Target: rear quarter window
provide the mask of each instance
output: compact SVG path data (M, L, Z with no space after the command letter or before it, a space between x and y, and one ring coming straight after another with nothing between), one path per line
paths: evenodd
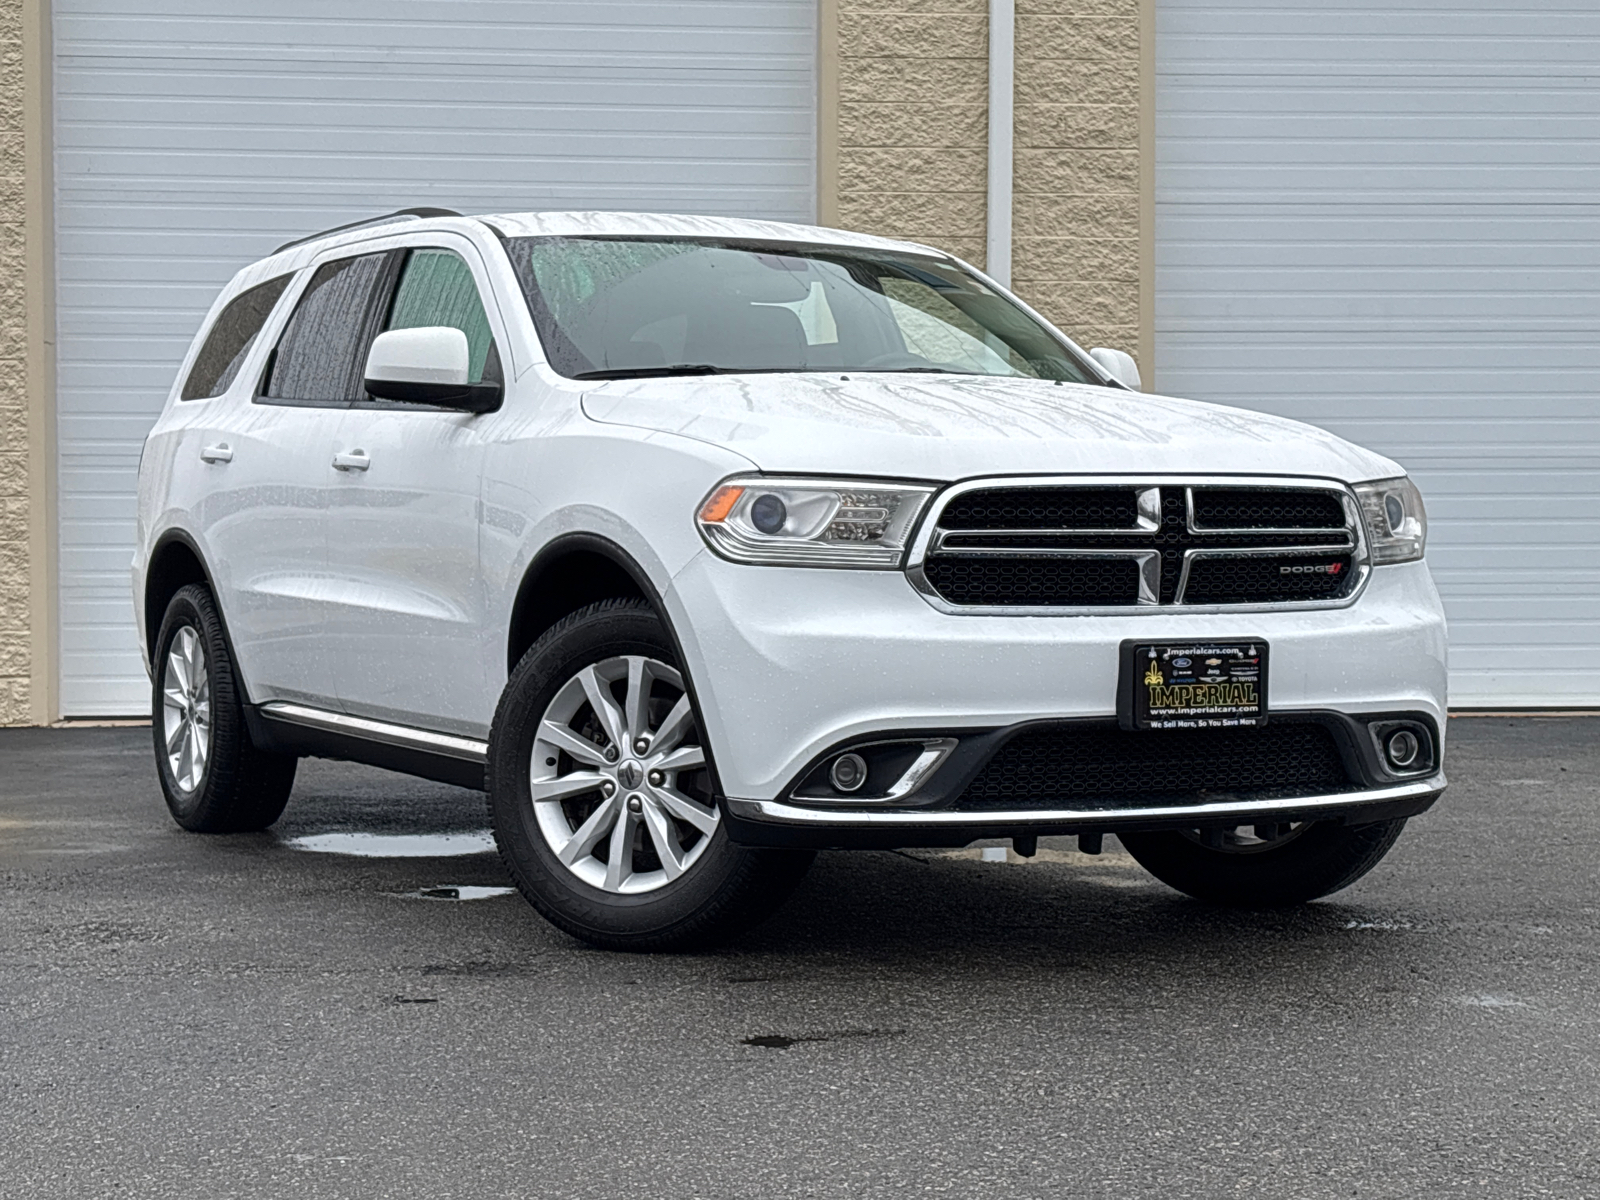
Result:
M179 394L184 401L213 398L224 394L234 381L243 362L265 322L293 277L290 272L244 291L226 305L213 324Z

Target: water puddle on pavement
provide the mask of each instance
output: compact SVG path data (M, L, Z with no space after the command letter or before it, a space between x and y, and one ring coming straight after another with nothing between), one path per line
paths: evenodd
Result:
M490 852L495 849L494 837L489 830L440 834L381 834L361 832L326 833L287 839L284 844L294 849L312 852L374 858L425 858L463 856Z
M458 885L439 885L402 893L390 893L400 898L436 901L471 901L495 898L514 894L515 888L502 886Z

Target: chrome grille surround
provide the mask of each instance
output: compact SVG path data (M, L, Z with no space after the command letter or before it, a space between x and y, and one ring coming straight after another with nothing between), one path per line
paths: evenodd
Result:
M1359 505L1347 484L1320 478L1277 476L1174 476L1120 475L993 477L967 480L936 495L908 552L906 572L912 584L935 609L952 614L1014 616L1287 611L1346 608L1356 602L1367 584L1371 567ZM1113 557L1135 560L1139 566L1139 593L1134 603L1118 605L992 605L955 603L944 597L929 579L926 568L929 561L958 553L964 557L1075 559ZM976 491L1103 488L1124 487L1136 490L1137 523L1117 529L943 529L939 517L953 501ZM1198 559L1316 556L1348 554L1352 579L1341 596L1328 599L1196 604L1184 601L1193 565ZM1195 489L1319 491L1336 498L1345 520L1339 527L1202 527L1195 518ZM1227 538L1233 545L1185 547L1171 599L1162 599L1162 549L1155 540L1165 527L1163 511L1176 498L1181 498L1184 532L1192 538ZM1131 543L1143 535L1151 545L1096 546L1093 539L1115 537ZM1277 542L1272 545L1237 544L1256 538Z

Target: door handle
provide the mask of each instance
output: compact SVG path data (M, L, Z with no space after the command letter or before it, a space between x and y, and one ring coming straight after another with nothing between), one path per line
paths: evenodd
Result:
M358 449L343 453L338 453L333 457L332 464L335 469L342 471L365 471L369 468L371 460L364 450Z
M215 445L204 447L200 452L200 457L203 462L210 463L227 463L232 461L233 452L227 443L220 443Z

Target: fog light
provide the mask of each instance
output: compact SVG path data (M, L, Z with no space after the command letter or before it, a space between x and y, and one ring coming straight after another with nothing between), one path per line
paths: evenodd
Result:
M832 784L839 792L852 793L858 790L865 784L867 776L867 765L862 756L854 753L847 753L838 757L830 767L829 777Z
M1389 762L1393 767L1404 770L1416 765L1421 752L1421 742L1417 735L1410 730L1402 729L1390 735L1385 744L1385 751Z
M757 498L752 504L750 510L750 520L757 530L763 534L774 535L782 531L788 515L786 506L781 498L772 494L766 494Z

